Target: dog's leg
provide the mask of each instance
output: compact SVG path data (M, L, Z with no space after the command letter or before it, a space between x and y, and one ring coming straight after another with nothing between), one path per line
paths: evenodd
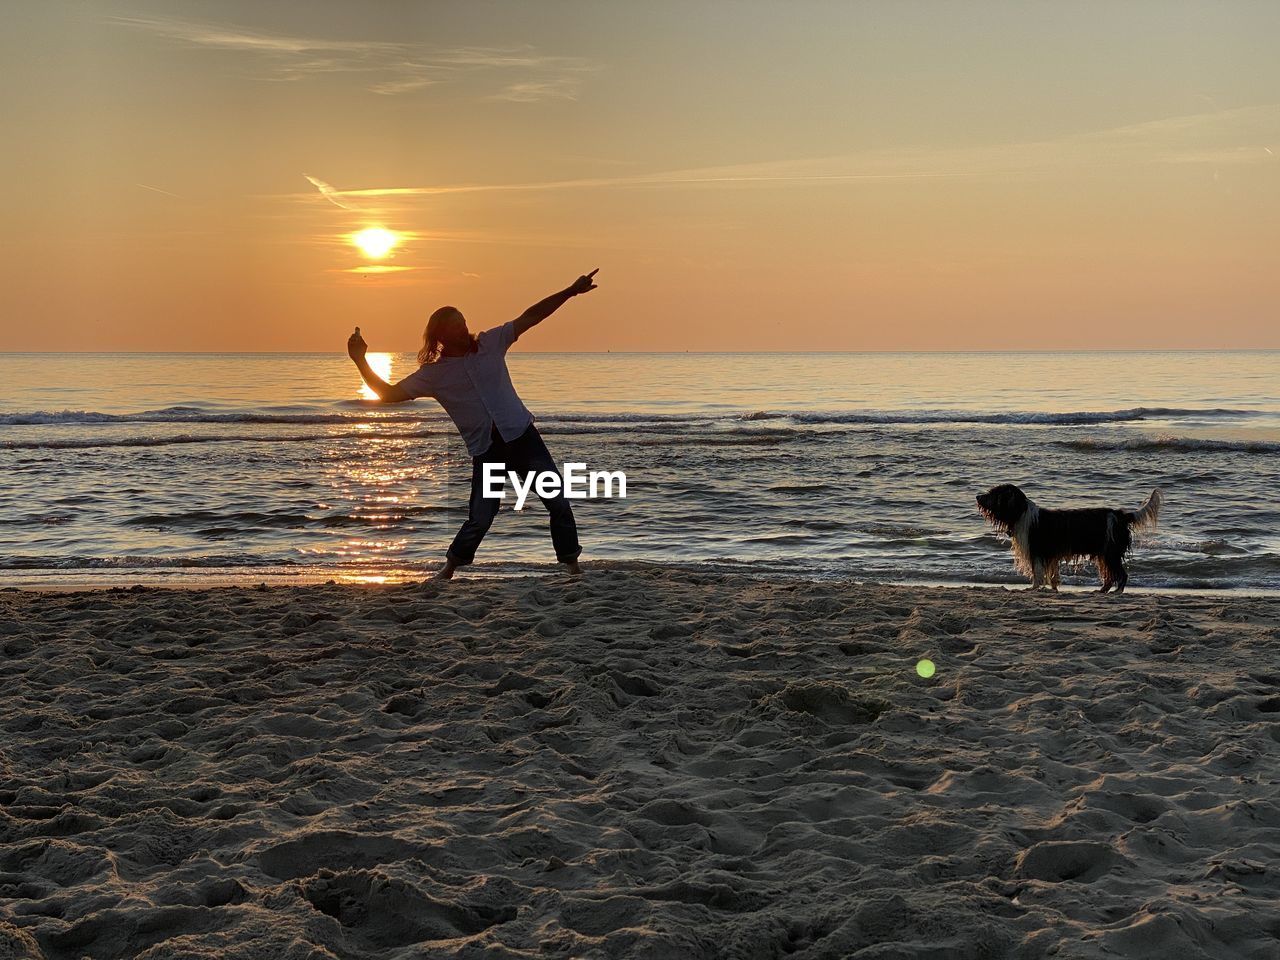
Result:
M1045 574L1044 564L1038 559L1033 562L1033 573L1031 589L1036 590L1040 588L1044 582Z
M1117 557L1109 561L1109 565L1114 572L1116 584L1116 594L1123 594L1128 580L1128 576L1121 557Z
M1098 572L1101 583L1099 590L1102 593L1108 593L1112 586L1112 579L1111 574L1105 559L1101 556L1097 556L1093 558Z
M1060 584L1060 561L1055 560L1050 563L1048 570L1048 580L1050 588L1053 592L1058 592Z

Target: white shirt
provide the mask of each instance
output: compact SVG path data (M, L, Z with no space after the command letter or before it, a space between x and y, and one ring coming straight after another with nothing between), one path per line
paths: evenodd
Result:
M515 340L514 320L477 334L477 350L460 357L441 357L434 362L426 364L396 384L412 398L433 397L442 405L461 433L471 456L480 456L490 448L492 431L495 425L504 441L514 440L526 431L534 419L515 392L505 361L506 352Z

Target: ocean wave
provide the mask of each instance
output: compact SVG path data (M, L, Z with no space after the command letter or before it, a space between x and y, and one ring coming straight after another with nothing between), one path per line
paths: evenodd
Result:
M72 556L44 556L34 555L0 556L0 570L121 570L144 569L151 570L197 568L258 568L298 566L296 561L243 554L224 555L161 556L127 555L100 557Z
M278 443L381 439L421 439L453 436L453 430L428 431L424 430L395 432L380 432L366 431L341 433L280 435L270 434L183 434L160 436L99 438L91 437L57 438L26 441L0 441L0 449L6 450L77 449L147 447L159 447L173 445L219 443Z
M779 411L680 413L601 412L597 413L555 412L538 416L539 422L567 424L704 424L788 420L801 424L990 424L1079 425L1182 418L1223 419L1265 416L1267 412L1253 409L1209 408L1137 407L1110 411L972 411L943 409L842 411ZM418 423L447 422L444 412L433 407L399 409L353 401L336 404L350 412L259 410L224 412L189 406L178 406L128 413L111 413L77 410L16 412L0 414L0 426L77 424L82 425L134 423L281 424Z
M1263 416L1265 411L1225 408L1185 408L1138 407L1121 410L1053 412L1029 411L984 412L980 411L934 410L843 413L803 412L778 415L806 424L929 424L1086 425L1140 421L1153 419L1198 418L1215 419ZM768 415L753 415L750 419L769 419Z
M354 401L334 404L351 412L249 410L233 412L219 412L195 407L179 406L125 413L73 410L0 413L0 426L85 425L142 423L280 425L303 425L389 423L405 424L426 423L448 423L448 418L442 409L425 404L408 409ZM566 423L624 423L628 424L710 422L732 418L723 414L669 414L620 412L601 414L564 413L538 417L539 421Z
M126 526L162 529L204 529L211 526L247 531L253 528L274 528L295 529L313 526L325 528L346 527L380 527L396 524L419 517L451 511L449 506L435 504L400 504L393 506L372 507L366 512L345 513L335 512L314 514L296 510L261 511L245 510L236 511L196 510L168 514L162 513L139 514L120 521Z
M1233 440L1166 436L1162 437L1143 437L1124 439L1106 439L1084 438L1055 441L1058 445L1085 452L1178 452L1182 453L1205 452L1242 453L1260 455L1272 455L1280 453L1280 442L1267 441Z
M902 540L915 540L935 537L946 536L948 531L934 527L909 524L880 523L882 524L866 524L855 527L860 531L882 539L891 541Z
M700 449L715 447L756 446L765 446L778 445L788 441L811 442L823 442L822 435L800 429L776 428L772 429L750 431L746 430L734 431L717 434L701 434L691 441ZM673 443L670 433L660 436L635 438L630 441L630 445L636 447L668 447Z
M327 576L425 573L435 568L435 561L406 560L392 567L376 561L313 563L274 555L206 554L183 556L133 555L102 556L0 555L0 569L14 576L99 571L108 576L147 572L229 570L249 584L264 576L306 574L317 580ZM771 579L802 578L832 579L851 582L1025 587L1025 580L1004 563L979 570L887 563L882 560L840 560L745 558L720 556L672 562L642 557L628 558L611 557L598 562L606 569L675 569L717 573L734 573ZM1146 557L1135 568L1131 589L1136 593L1163 589L1222 592L1280 592L1280 557L1169 559ZM475 573L525 576L546 568L545 560L486 560L475 564ZM1088 565L1064 570L1063 583L1069 587L1094 589L1097 577ZM809 542L809 536L794 534L749 538L759 547L796 547Z
M309 425L373 422L407 422L412 423L445 420L443 412L382 411L378 406L350 413L301 412L297 413L275 413L268 411L219 412L179 406L153 410L116 414L92 411L36 411L0 414L0 425L76 425L150 423L217 424L259 424L263 425L286 424Z
M1166 535L1160 535L1159 544L1160 549L1181 553L1202 554L1212 557L1227 556L1249 556L1250 552L1247 548L1223 537L1211 537L1197 540L1171 537Z

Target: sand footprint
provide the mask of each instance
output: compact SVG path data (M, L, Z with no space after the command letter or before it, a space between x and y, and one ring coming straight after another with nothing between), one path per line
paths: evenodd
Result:
M494 908L439 901L406 881L374 871L358 870L337 872L324 870L301 884L302 896L318 910L339 921L347 938L363 949L397 947L419 943L454 939L479 933L498 923L514 918L516 911L511 906Z
M1085 883L1093 882L1108 872L1121 858L1110 845L1098 842L1080 841L1045 841L1034 844L1020 855L1015 866L1015 876L1055 883L1070 881Z

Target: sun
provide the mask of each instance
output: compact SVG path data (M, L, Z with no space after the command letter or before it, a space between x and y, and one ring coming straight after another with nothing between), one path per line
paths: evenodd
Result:
M384 380L390 381L392 377L393 355L389 353L376 352L367 352L366 359L370 367L378 376ZM378 400L378 395L364 383L361 383L361 396L368 400Z
M378 227L371 227L359 231L351 235L351 240L361 251L365 256L374 259L380 259L386 256L400 241L400 236L393 231Z

